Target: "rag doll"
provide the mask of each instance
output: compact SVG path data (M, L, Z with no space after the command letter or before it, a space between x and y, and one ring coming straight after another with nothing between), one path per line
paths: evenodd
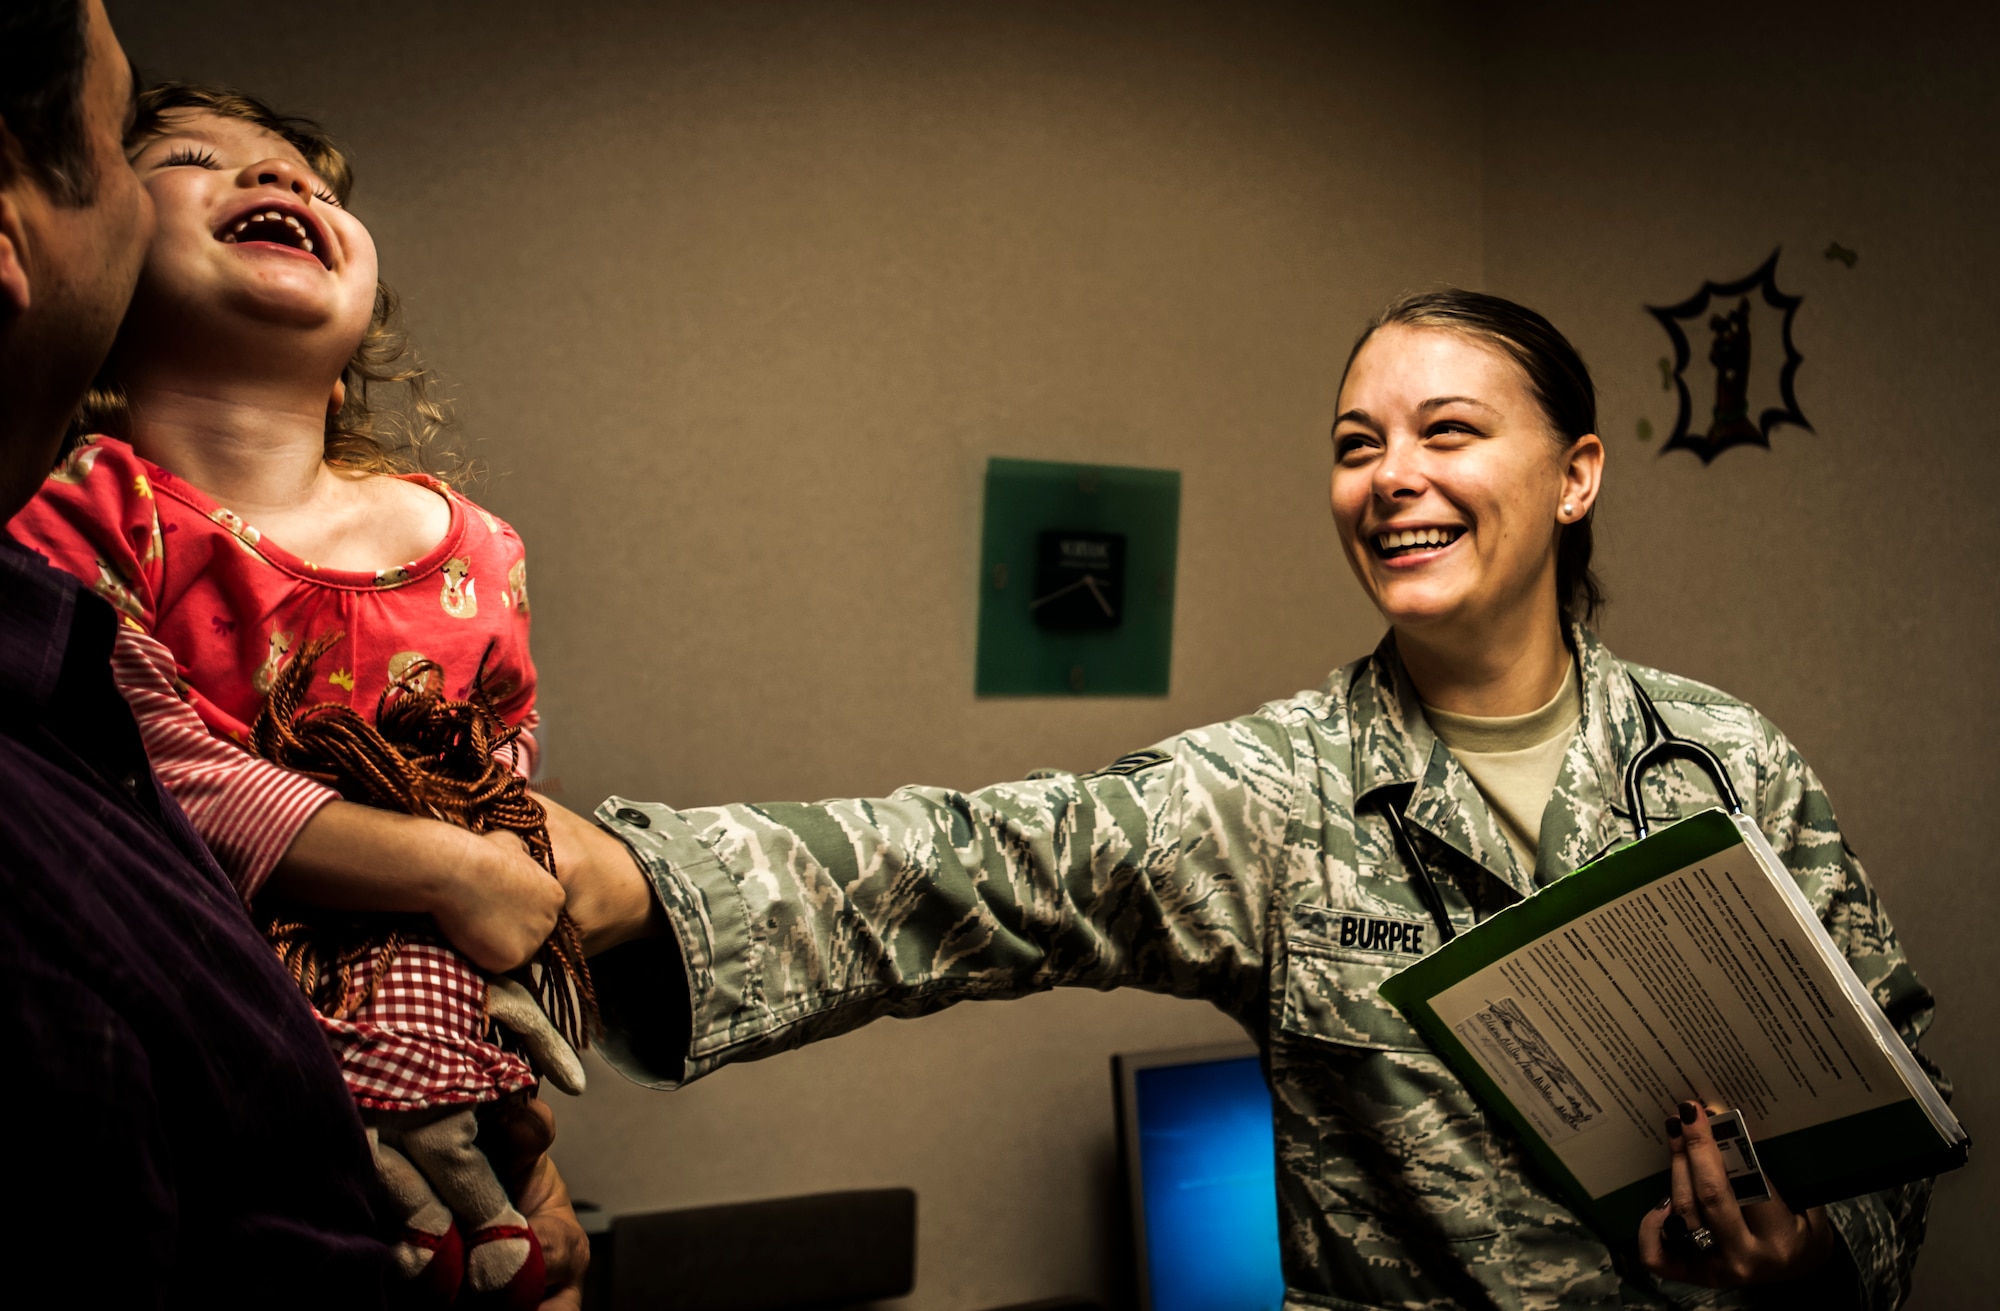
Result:
M487 974L449 945L425 916L343 915L279 902L260 906L268 936L322 1019L362 1113L381 1176L406 1218L396 1261L436 1305L450 1305L463 1292L487 1305L534 1308L544 1287L540 1247L476 1143L478 1107L532 1086L538 1072L567 1093L581 1093L585 1075L575 1053L596 1026L595 1002L575 927L565 913L522 979ZM520 775L494 756L519 732L496 717L474 685L471 699L446 699L436 665L413 662L383 694L373 724L342 702L305 703L318 660L339 638L333 635L310 644L284 666L250 732L258 754L336 789L346 800L448 821L477 832L512 831L553 878L554 866L543 812Z

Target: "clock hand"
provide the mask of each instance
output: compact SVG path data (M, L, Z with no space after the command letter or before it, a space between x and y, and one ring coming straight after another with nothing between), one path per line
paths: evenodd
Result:
M1108 618L1116 619L1115 611L1098 585L1094 575L1086 575L1082 581L1089 590L1099 606Z
M1083 587L1092 585L1093 581L1091 575L1085 575L1082 579L1065 586L1047 595L1036 599L1030 603L1029 609L1033 610L1047 603L1064 596Z

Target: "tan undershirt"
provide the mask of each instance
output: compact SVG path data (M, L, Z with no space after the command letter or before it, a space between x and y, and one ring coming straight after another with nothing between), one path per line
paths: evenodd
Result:
M1487 801L1524 872L1531 872L1536 866L1542 817L1561 771L1565 753L1580 721L1580 690L1573 660L1556 695L1540 709L1518 716L1484 717L1459 714L1424 705L1424 712L1438 738L1452 751Z

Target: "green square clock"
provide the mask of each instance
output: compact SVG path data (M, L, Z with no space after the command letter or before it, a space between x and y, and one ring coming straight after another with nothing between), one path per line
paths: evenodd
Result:
M1175 471L991 458L986 473L975 691L981 696L1068 694L1162 696L1168 693L1181 476Z

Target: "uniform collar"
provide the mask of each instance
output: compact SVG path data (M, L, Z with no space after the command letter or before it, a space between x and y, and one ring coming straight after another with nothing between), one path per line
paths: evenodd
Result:
M1582 716L1557 780L1552 800L1561 801L1545 810L1539 841L1535 882L1539 886L1555 881L1632 838L1621 794L1625 767L1646 745L1647 731L1627 667L1588 629L1579 624L1571 626L1571 640L1581 667Z
M1405 820L1453 848L1523 896L1583 865L1630 835L1616 804L1624 763L1645 744L1645 728L1623 664L1588 629L1577 623L1569 632L1578 667L1582 701L1580 725L1568 748L1552 799L1562 800L1545 811L1537 868L1521 870L1500 826L1473 781L1431 728L1390 633L1370 657L1354 667L1346 699L1351 719L1356 808L1381 804L1406 788Z

